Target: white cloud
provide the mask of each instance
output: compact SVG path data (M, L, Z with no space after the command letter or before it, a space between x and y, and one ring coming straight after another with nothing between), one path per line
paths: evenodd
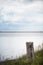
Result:
M22 20L26 20L27 23L27 20L29 24L29 22L39 24L39 23L42 24L43 22L43 13L40 14L41 11L42 13L42 7L43 9L41 2L33 2L29 4L21 3L14 1L11 2L10 0L8 1L6 0L4 3L1 1L2 4L0 4L1 6L0 5L1 11L1 20L6 21L10 21L8 23L12 22L10 23L15 24L21 24L19 23L24 24L25 24L25 21Z

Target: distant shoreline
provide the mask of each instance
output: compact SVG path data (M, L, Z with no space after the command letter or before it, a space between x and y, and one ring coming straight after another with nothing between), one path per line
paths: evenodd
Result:
M0 33L43 33L43 31L25 31L13 30L0 30Z

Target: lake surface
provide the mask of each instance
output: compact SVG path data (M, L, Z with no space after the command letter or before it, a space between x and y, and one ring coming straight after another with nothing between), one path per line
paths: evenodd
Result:
M4 58L4 59L9 58L16 58L23 55L27 53L26 50L26 42L33 42L34 44L34 50L37 50L38 49L38 45L41 45L43 42L43 33L0 33L0 55L5 57Z

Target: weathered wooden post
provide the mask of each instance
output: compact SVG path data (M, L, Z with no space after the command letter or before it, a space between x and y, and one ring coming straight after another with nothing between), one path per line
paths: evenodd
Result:
M33 42L26 42L27 54L27 55L30 59L34 58L34 51Z

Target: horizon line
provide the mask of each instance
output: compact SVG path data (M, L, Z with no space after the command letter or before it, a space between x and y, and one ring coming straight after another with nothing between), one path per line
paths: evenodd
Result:
M0 33L43 33L43 31L34 31L22 30L0 30Z

